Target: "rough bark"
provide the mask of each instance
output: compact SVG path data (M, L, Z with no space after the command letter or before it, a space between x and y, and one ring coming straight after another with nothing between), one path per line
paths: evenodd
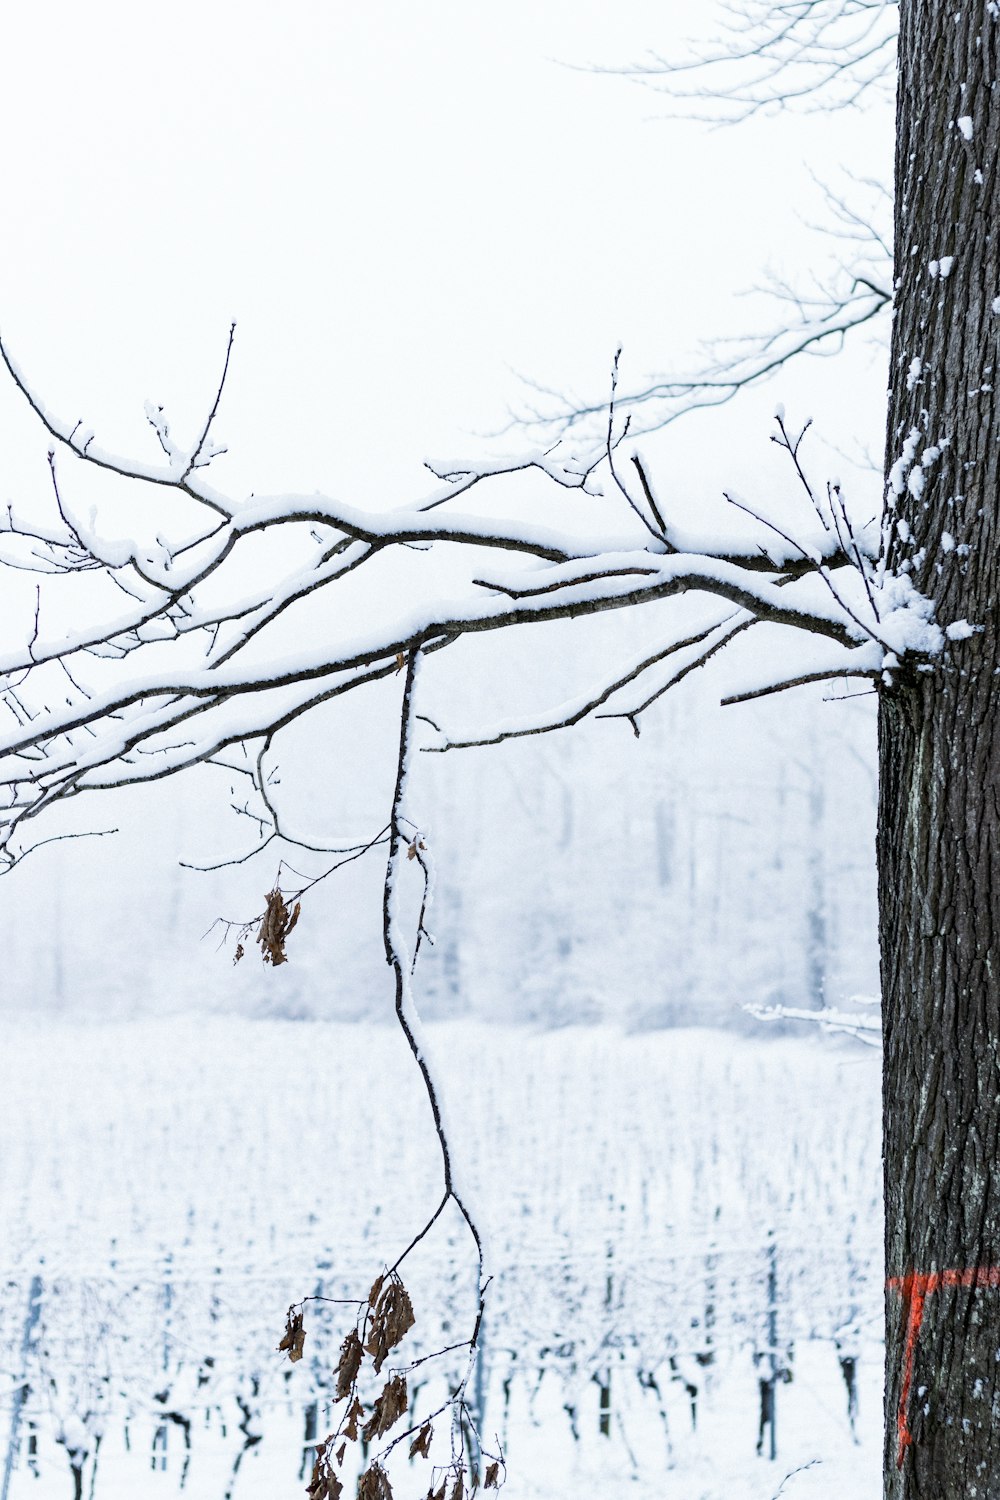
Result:
M1000 707L997 615L1000 448L993 383L1000 356L1000 291L998 153L1000 142L1000 7L982 0L961 6L929 0L902 0L897 120L896 298L886 469L890 476L909 439L912 460L898 501L888 562L909 568L918 587L935 600L942 623L964 618L983 629L948 646L941 669L883 687L880 708L879 882L884 1028L884 1153L886 1204L886 1411L885 1496L897 1500L1000 1500L1000 817Z

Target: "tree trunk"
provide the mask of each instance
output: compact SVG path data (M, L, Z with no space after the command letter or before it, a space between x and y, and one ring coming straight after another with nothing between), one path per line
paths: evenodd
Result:
M997 624L998 435L993 387L1000 331L1000 196L998 192L1000 5L943 5L940 0L902 0L896 168L896 295L886 469L891 504L890 567L909 571L918 589L935 601L939 622L966 620L982 629L948 645L941 668L924 676L895 675L881 692L879 835L880 934L884 1017L884 1153L886 1220L886 1392L885 1495L893 1500L1000 1500L1000 1019L1000 708Z

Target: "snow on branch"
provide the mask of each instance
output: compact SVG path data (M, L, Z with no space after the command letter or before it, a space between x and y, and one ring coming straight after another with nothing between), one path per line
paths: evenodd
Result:
M708 341L688 367L620 384L616 360L612 403L619 414L628 418L632 437L663 428L694 410L726 404L745 390L769 378L801 356L833 356L861 330L879 331L891 309L893 276L891 192L878 180L843 171L837 184L816 180L824 205L818 221L808 223L819 239L810 274L792 283L774 273L752 289L768 306L770 315L764 326L743 334ZM548 442L572 436L584 451L595 451L604 436L609 401L601 392L590 396L521 376L525 396L513 412L507 431L518 428Z
M625 669L612 680L561 705L551 712L534 716L523 715L516 720L495 726L475 738L463 739L444 738L442 743L422 747L425 751L438 752L498 744L510 739L547 733L574 725L587 717L622 718L628 721L638 736L638 717L653 701L695 669L703 665L737 635L754 623L754 617L740 611L726 614L722 619L683 639L671 639L660 648ZM638 683L659 664L679 654L680 664L672 663L668 680L630 708L598 713L613 698L634 683ZM444 732L435 724L439 734Z
M669 115L737 124L751 117L799 107L805 110L851 107L873 90L891 91L894 74L898 23L891 0L792 0L778 5L769 0L726 0L720 40L693 47L687 57L671 58L652 50L640 63L592 70L621 75L666 97Z
M870 1008L853 1010L830 1007L807 1009L778 1005L774 1006L748 1005L743 1008L754 1018L766 1022L801 1021L820 1026L825 1032L849 1035L869 1046L880 1047L882 1043L882 1022L878 1002L860 996L854 998L856 1002Z
M12 505L0 533L0 567L8 561L4 541L27 550L10 566L36 574L0 645L0 845L7 865L23 856L28 826L66 800L88 792L162 778L243 745L269 746L283 729L325 702L394 676L416 651L427 660L463 637L652 603L687 594L706 595L721 607L696 631L685 620L577 699L531 718L458 735L442 731L438 750L546 732L592 715L624 718L638 732L638 714L757 622L785 627L815 644L810 658L790 675L759 664L730 701L820 677L865 675L887 686L902 674L925 669L947 644L929 603L879 559L880 527L856 527L839 487L815 482L806 469L802 440L778 412L774 440L792 465L805 506L803 526L776 525L763 505L728 497L748 521L704 536L675 523L639 453L620 463L627 426L617 434L611 405L603 455L587 467L556 452L435 467L438 486L421 503L375 512L322 496L278 495L248 501L212 491L210 524L192 531L191 512L165 514L154 544L108 535L95 513L81 523L53 459L52 516L28 516ZM450 502L475 486L504 502L506 478L532 472L539 487L532 516L459 514ZM211 428L222 395L222 381L195 443L156 477L155 485L202 500L202 461L214 446ZM49 433L60 433L77 461L141 481L141 467L99 452L44 409L5 354L15 378ZM562 525L556 500L581 488L603 509L588 531ZM261 836L283 837L258 776ZM139 485L133 503L145 529L157 492ZM156 408L154 426L165 453L174 443L166 415ZM291 610L303 627L274 633ZM261 533L282 541L262 554ZM548 504L555 521L533 519Z
M774 327L727 340L709 347L703 364L687 374L663 374L622 389L616 400L621 411L630 417L633 436L662 429L692 411L727 404L743 391L762 382L802 354L837 354L849 336L886 313L891 305L891 256L878 271L855 265L853 256L824 284L802 290L777 282L763 289L779 303ZM608 403L600 395L591 399L521 376L527 397L516 409L508 429L518 427L551 440L573 434L585 438L599 429Z

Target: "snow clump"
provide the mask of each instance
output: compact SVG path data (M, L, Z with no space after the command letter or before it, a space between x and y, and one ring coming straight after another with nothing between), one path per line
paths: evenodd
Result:
M945 644L945 634L934 619L934 602L918 591L906 574L887 575L881 591L885 607L879 612L883 615L878 628L879 638L888 649L888 654L901 658L906 652L928 656L940 654Z
M890 469L888 480L889 487L894 495L901 495L906 487L906 475L914 460L916 452L921 436L920 429L913 427L904 442L902 451Z

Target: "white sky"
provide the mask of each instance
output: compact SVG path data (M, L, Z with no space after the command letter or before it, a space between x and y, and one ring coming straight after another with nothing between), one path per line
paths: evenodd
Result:
M386 500L420 487L422 458L482 446L473 433L495 428L520 390L510 368L590 394L604 390L615 344L625 343L625 376L681 363L700 336L745 328L754 316L731 296L759 278L766 262L795 269L807 243L795 214L818 212L808 170L831 171L845 155L872 171L863 117L813 115L722 130L652 118L661 104L649 91L561 65L630 61L652 46L669 53L711 30L713 9L701 0L621 0L613 7L544 0L509 0L501 7L451 0L375 0L361 7L297 0L274 4L180 0L166 8L117 0L18 7L7 20L0 125L9 144L0 171L6 230L0 248L0 314L5 335L53 407L96 428L99 440L154 455L141 403L163 400L178 423L201 416L217 373L230 318L240 323L232 387L218 427L235 460L215 477L258 488L318 486Z

